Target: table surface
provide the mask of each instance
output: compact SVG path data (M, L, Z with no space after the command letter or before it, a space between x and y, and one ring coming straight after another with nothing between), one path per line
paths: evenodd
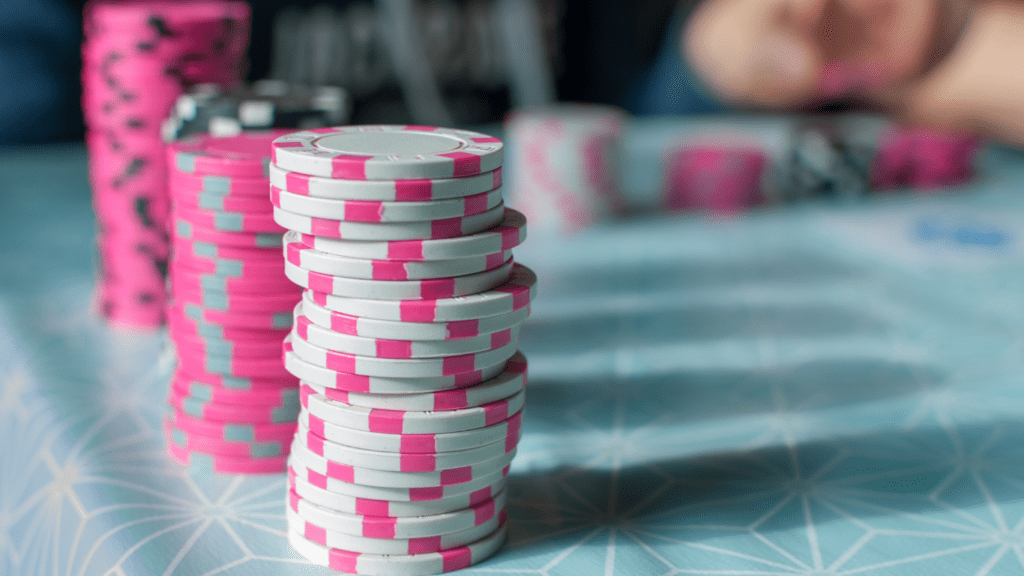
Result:
M510 475L510 539L499 555L464 574L629 575L1024 574L1024 192L1024 160L1008 151L988 150L980 179L958 195L877 198L855 206L809 205L721 220L659 215L636 216L565 240L533 236L515 255L540 275L540 292L521 337L531 376L522 444ZM171 359L164 351L166 335L112 331L89 313L93 274L93 227L84 150L78 146L0 150L0 512L0 575L252 575L328 574L297 557L285 542L285 477L189 476L166 457L159 425Z

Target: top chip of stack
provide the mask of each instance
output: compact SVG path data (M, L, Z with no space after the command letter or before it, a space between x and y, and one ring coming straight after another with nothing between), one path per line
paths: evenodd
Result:
M179 97L170 115L162 125L163 140L170 142L193 134L208 133L214 136L234 136L245 130L259 130L275 128L288 128L305 129L344 124L348 122L351 106L349 95L343 88L332 86L309 87L293 85L277 80L261 80L247 87L226 88L216 84L201 84Z
M289 539L295 549L313 561L348 573L422 575L446 572L482 561L499 547L505 535L505 479L519 439L526 378L526 360L517 352L519 325L526 319L537 279L528 269L513 262L510 251L525 239L526 221L518 212L504 208L501 191L502 142L475 132L416 126L362 126L308 130L275 139L270 175L274 220L289 230L284 239L287 277L307 289L294 312L294 326L284 345L285 368L302 380L299 426L289 457Z

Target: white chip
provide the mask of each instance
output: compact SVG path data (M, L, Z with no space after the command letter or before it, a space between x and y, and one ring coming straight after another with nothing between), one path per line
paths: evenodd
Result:
M432 261L446 260L491 254L512 249L521 244L526 238L527 227L525 217L519 212L506 207L503 221L497 226L480 232L458 237L443 239L420 240L378 241L351 241L304 234L300 234L301 242L323 252L347 257L377 260Z
M482 213L469 216L425 221L380 223L374 222L353 222L307 216L293 213L275 206L273 210L274 219L280 226L306 234L338 239L379 241L396 240L420 240L458 237L483 231L498 225L504 217L504 203L498 205Z
M493 171L460 178L404 180L345 180L312 176L296 172L290 172L272 164L269 169L270 182L273 186L292 193L313 197L335 199L386 201L392 202L441 200L464 197L489 191L500 187L502 183L502 171L500 167Z
M293 530L288 530L289 543L300 554L313 563L347 573L371 576L427 576L450 572L472 566L492 556L502 546L507 534L507 527L503 526L490 535L473 543L441 553L427 553L404 556L400 555L379 555L361 554L327 547L310 541Z
M345 297L376 300L386 300L396 303L402 300L420 300L457 297L481 293L495 288L507 282L513 269L513 261L510 257L505 263L500 266L482 272L448 278L440 278L417 280L373 280L330 275L303 269L290 262L285 262L284 267L285 276L294 283L314 291Z
M529 317L530 305L506 313L482 318L443 322L413 322L382 320L337 312L321 306L314 301L315 293L306 289L303 293L302 314L315 324L339 333L372 338L422 340L454 340L497 332L519 325Z
M472 131L414 126L353 126L309 130L280 137L272 145L272 162L283 169L311 175L339 179L358 180L435 179L471 176L497 169L502 163L503 145L499 139Z

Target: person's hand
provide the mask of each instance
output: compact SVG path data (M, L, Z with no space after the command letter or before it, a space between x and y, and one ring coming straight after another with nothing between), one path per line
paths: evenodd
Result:
M896 106L902 95L911 89L947 54L961 32L971 8L971 0L704 0L691 17L681 40L683 53L713 90L732 103L773 108L799 108L841 99L863 100L885 107Z

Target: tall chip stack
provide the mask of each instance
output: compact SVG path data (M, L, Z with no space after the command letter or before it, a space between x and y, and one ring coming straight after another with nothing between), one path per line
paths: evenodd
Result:
M298 380L282 367L280 345L292 323L292 310L300 300L300 290L284 275L284 260L281 250L283 229L274 222L267 174L272 140L291 130L276 130L221 137L197 134L167 146L173 234L170 282L172 301L168 309L169 333L179 359L168 396L169 412L164 424L170 455L180 462L197 469L226 473L283 473L299 409Z
M423 575L447 572L480 562L498 549L505 538L505 480L518 443L525 397L526 360L518 351L518 333L536 289L536 276L527 268L513 262L510 251L525 239L526 221L520 213L504 207L501 187L502 143L493 137L466 131L416 126L364 126L307 130L275 140L270 175L275 220L287 229L284 249L287 276L305 289L283 349L285 367L301 380L299 424L289 459L288 537L294 548L311 561L346 573Z
M169 213L161 125L179 94L195 83L233 84L239 82L246 68L250 10L248 3L231 0L92 0L85 6L82 80L83 88L82 105L87 128L86 142L90 160L90 177L98 226L97 240L100 272L95 298L99 313L114 325L152 329L163 324L166 300L165 275L169 249L167 223Z

